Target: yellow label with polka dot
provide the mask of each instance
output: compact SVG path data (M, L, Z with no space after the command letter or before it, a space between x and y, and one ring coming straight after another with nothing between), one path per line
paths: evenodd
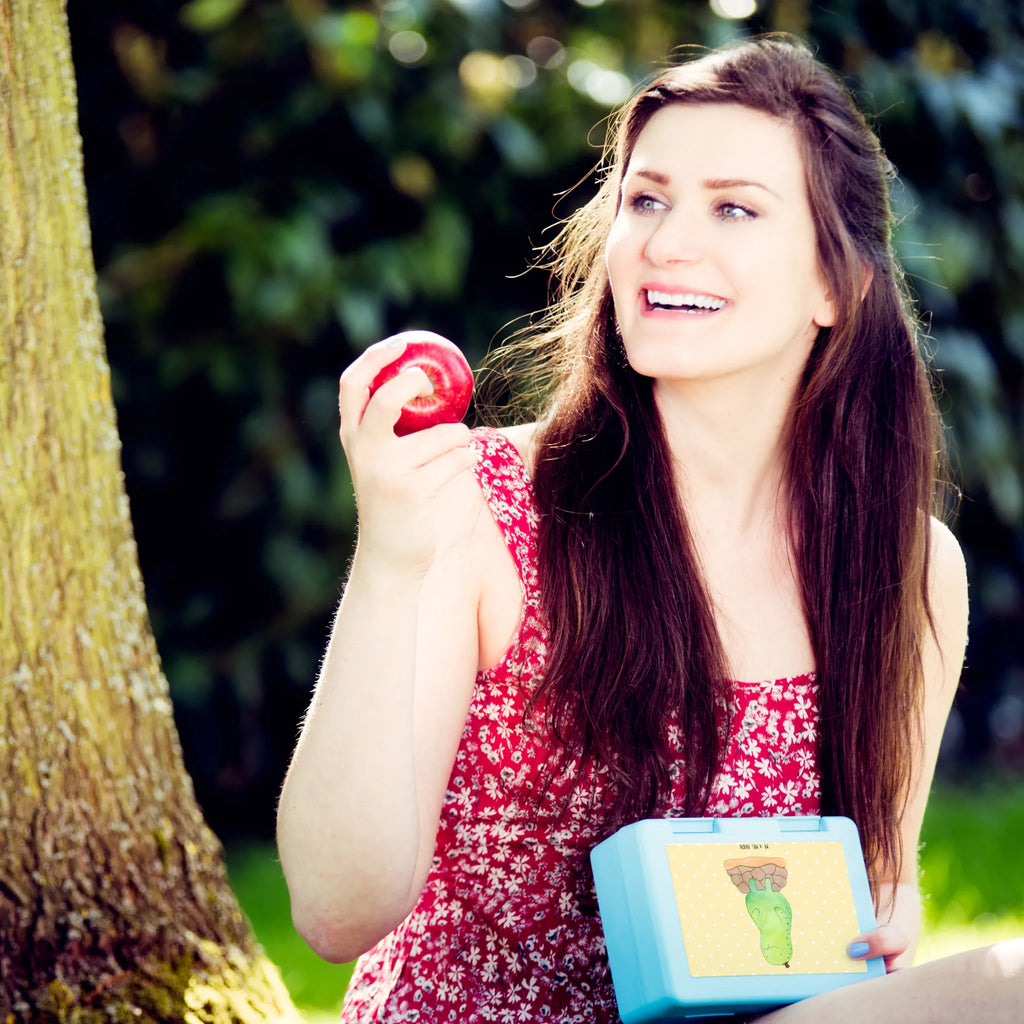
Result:
M845 951L859 930L843 846L839 841L755 843L691 843L666 846L690 974L695 977L816 974L829 973L856 974L868 971L865 962L852 960Z

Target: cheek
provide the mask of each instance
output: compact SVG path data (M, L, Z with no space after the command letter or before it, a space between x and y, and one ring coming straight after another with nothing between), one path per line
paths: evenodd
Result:
M621 232L617 227L617 221L612 226L606 239L604 251L605 264L610 277L617 260L617 255L621 246Z
M749 280L759 280L759 286L768 298L780 303L784 302L797 310L803 311L815 308L820 291L820 281L814 261L807 259L806 254L800 247L782 247L771 253L765 254L765 258L754 263L744 263L743 272Z
M604 253L606 271L613 293L621 287L625 279L632 261L630 253L630 239L628 231L624 228L620 220L616 220L613 224L606 241Z

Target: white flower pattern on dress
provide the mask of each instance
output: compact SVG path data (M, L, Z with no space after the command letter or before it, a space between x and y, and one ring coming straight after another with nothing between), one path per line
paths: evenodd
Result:
M585 771L585 784L570 792L575 763L553 775L553 755L543 729L523 727L526 701L544 667L547 633L540 611L536 547L538 521L528 474L515 449L497 431L474 431L479 483L520 574L525 602L516 638L500 665L480 674L446 793L431 871L414 910L399 926L358 961L342 1008L342 1024L377 1024L487 1021L514 1024L614 1024L618 1017L589 864L589 850L605 836L589 811L608 791L602 770ZM810 675L761 683L732 683L728 710L731 727L722 769L714 781L707 813L712 816L808 815L820 812L820 781L814 755L818 714L814 676ZM669 816L683 805L683 772L674 770L672 795L660 813ZM679 723L669 724L668 741L679 747Z

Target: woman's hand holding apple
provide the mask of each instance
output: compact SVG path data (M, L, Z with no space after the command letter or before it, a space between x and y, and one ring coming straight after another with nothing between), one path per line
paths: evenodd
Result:
M468 394L460 412L445 408L445 381L435 387L428 375L435 367L421 368L412 360L409 348L427 348L427 356L438 349L425 332L408 332L372 346L342 374L339 396L341 423L340 436L351 470L359 514L359 547L392 568L421 575L429 568L435 553L433 501L446 484L473 466L469 429L460 422L443 422L443 418L464 415ZM405 412L418 403L432 422L399 437L396 427ZM452 358L442 350L441 357Z

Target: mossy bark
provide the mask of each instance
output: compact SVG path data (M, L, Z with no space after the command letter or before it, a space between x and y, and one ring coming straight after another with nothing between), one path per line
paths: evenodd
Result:
M91 256L70 48L63 0L0 0L0 469L0 1020L233 1022L297 1018L275 968L265 960L227 884L221 847L201 817L181 755L167 689L150 629L125 492Z

